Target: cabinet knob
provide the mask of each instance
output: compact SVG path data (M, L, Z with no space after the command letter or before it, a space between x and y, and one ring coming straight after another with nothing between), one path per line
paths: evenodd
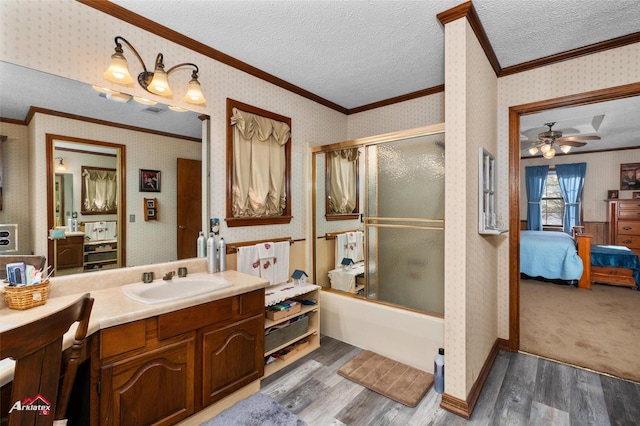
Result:
M628 226L623 227L624 230L631 230L632 228Z
M629 240L623 240L622 243L627 244L629 244L633 241Z

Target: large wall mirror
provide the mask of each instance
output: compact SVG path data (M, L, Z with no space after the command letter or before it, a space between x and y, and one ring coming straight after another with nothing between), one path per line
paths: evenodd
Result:
M19 200L0 212L0 223L18 223L21 232L19 254L46 254L51 265L54 260L54 252L48 254L49 230L57 226L65 227L75 211L80 223L112 222L117 224L117 244L103 249L117 251L121 267L166 262L192 256L198 233L207 221L208 205L206 174L184 174L202 167L208 152L208 118L196 112L175 109L163 104L147 105L138 103L126 96L114 96L96 91L91 85L0 61L1 134L6 135L4 167L6 199ZM117 209L83 215L82 199L82 165L94 169L116 169ZM138 190L139 169L162 170L163 189L158 195L161 220L150 222L144 220L143 200L145 194ZM34 209L27 215L24 210L33 204L23 199L25 194L32 199L46 200L49 195L52 199L45 208ZM180 223L179 205L188 205L189 211L200 213L187 215L190 223ZM183 184L190 191L178 190L181 180L198 180L202 185ZM44 169L48 172L32 177L29 168ZM78 255L68 251L63 254L63 262ZM105 153L105 143L117 146ZM47 147L46 135L55 135ZM190 250L180 250L179 243L183 245ZM16 198L16 192L22 192L22 198ZM23 190L28 180L29 191ZM67 170L57 170L62 164ZM185 200L178 199L188 193ZM197 186L197 194L191 190Z

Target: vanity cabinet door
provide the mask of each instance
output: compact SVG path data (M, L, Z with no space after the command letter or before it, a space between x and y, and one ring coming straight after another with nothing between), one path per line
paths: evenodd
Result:
M201 330L203 352L202 369L202 395L203 407L221 399L264 375L264 368L263 350L264 344L264 316L260 314L234 323L222 328L209 327Z
M125 426L130 425L172 425L194 413L194 389L195 331L172 343L158 347L150 351L109 363L100 368L100 424Z
M57 269L63 269L79 267L83 267L83 237L79 236L73 236L65 239L57 240L56 246L57 248Z

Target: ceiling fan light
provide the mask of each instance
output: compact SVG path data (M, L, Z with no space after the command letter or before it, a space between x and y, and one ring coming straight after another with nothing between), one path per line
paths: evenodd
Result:
M551 159L554 157L556 153L555 149L551 148L544 152L543 153L543 157L546 159Z
M121 53L117 52L111 56L111 61L110 65L103 75L107 80L117 83L122 84L131 84L133 80L129 72L126 58Z
M532 155L536 155L537 154L539 150L537 146L536 148L535 146L531 148L527 151Z
M172 91L168 82L167 74L161 67L156 67L156 68L153 74L153 78L147 88L152 93L163 96L172 96Z
M539 149L544 153L545 153L552 149L552 148L550 144L545 144Z
M571 150L571 146L567 145L562 145L560 148L562 152L566 154Z
M202 104L206 102L206 100L201 90L201 86L197 78L195 77L190 80L188 87L188 90L184 98L185 101L192 104Z

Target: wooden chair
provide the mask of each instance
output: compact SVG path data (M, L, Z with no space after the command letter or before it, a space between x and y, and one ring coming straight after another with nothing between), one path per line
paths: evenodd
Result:
M36 321L0 333L0 360L9 357L16 361L11 394L11 407L6 407L7 412L16 406L18 400L22 406L49 405L51 410L13 410L8 417L8 426L21 425L52 425L54 420L63 419L65 414L87 332L90 314L94 299L87 293L69 306ZM75 322L79 322L75 335L75 340L62 367L62 350L63 336ZM60 376L62 368L64 376L60 384Z

